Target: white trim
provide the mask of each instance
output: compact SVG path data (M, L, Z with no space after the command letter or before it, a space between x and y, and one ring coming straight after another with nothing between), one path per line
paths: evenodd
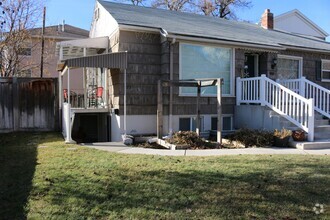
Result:
M330 63L330 60L325 59L321 59L321 82L330 82L330 79L323 79L323 72L329 72L330 74L330 69L327 69L323 70L323 62L328 63Z
M235 83L235 48L226 46L218 45L207 44L192 42L186 42L180 41L179 44L179 79L181 79L182 71L182 64L181 59L182 61L181 45L184 44L202 46L206 46L220 48L224 48L231 49L231 58L230 77L230 89L229 94L225 94L223 93L222 97L235 97L234 93ZM182 94L181 89L179 89L179 96L184 97L196 97L196 94L183 93ZM217 97L217 94L207 94L205 95L201 94L201 97Z
M295 60L299 61L299 67L298 74L298 78L301 78L303 75L303 57L296 56L284 55L278 54L278 57L276 58L280 59L284 59Z
M167 37L170 38L174 38L179 41L187 41L198 42L202 43L222 45L226 45L229 47L242 47L248 49L254 50L259 49L269 50L272 52L276 52L279 50L286 50L286 48L280 45L264 45L253 43L243 42L239 42L231 41L229 38L228 40L224 39L210 39L209 37L197 36L184 36L179 34L169 33L168 33ZM140 26L118 24L120 30L131 31L143 31L153 33L158 33L159 35L160 28L155 28Z

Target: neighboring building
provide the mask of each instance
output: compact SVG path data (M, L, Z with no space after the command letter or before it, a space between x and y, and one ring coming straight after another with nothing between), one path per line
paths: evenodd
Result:
M62 105L65 109L63 129L66 140L70 141L71 122L74 121L73 129L85 130L85 134L98 131L98 140L120 141L122 134L155 134L160 127L157 127L157 84L159 80L176 80L210 78L223 78L224 82L222 89L222 129L229 132L242 127L265 129L288 127L299 127L309 133L310 140L321 139L328 130L321 131L315 119L315 136L314 132L314 114L311 103L305 98L315 98L316 94L308 90L312 84L300 80L303 76L316 83L322 88L315 99L315 109L326 117L330 117L329 111L330 87L330 44L324 41L303 37L273 29L273 16L268 9L264 12L262 24L263 28L258 25L193 14L107 2L98 0L95 6L94 17L90 33L90 38L80 42L84 51L93 54L86 42L111 53L91 56L66 60L62 69L64 75L73 67L81 67L87 69L94 67L94 74L86 76L88 83L105 89L101 106L85 106L85 109L71 108L67 105ZM172 109L170 102L171 98L169 89L164 89L162 135L166 135L171 130L175 131L195 128L196 106L196 90L191 88L181 88L173 87ZM203 88L200 101L201 131L215 130L217 122L216 88ZM290 79L295 82L296 88L287 87L299 93L297 94L275 82L276 79ZM68 51L69 41L58 43L59 51ZM74 41L75 48L79 48L79 41ZM86 117L92 113L96 116L92 119ZM330 125L323 125L328 129ZM71 54L67 52L62 56ZM89 129L94 126L94 130Z
M89 31L80 28L65 24L62 24L54 26L49 26L45 27L44 38L44 55L43 78L52 77L58 78L57 64L59 59L55 52L57 42L85 38L89 36ZM26 43L26 48L22 49L20 65L22 69L16 76L19 77L40 77L41 75L40 69L41 61L41 38L42 28L35 28L29 30L31 36L29 42ZM71 89L74 91L82 93L82 83L83 81L82 76L77 74L72 82L73 82Z
M329 36L329 34L316 24L308 18L302 13L299 10L295 9L293 10L274 17L274 29L286 31L292 33L309 36L315 37L324 40Z

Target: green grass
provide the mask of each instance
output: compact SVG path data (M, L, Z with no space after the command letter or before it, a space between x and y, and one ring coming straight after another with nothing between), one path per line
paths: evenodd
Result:
M129 155L105 152L74 145L65 145L59 134L49 133L18 133L0 135L0 219L163 219L330 219L330 161L329 156L289 155L258 155L210 157L176 157ZM324 214L316 215L313 210L315 203L324 204Z

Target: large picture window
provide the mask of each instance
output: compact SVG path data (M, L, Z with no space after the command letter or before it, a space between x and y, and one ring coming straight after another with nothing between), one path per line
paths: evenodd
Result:
M225 48L191 44L181 43L180 46L180 79L190 79L213 78L224 78L224 83L222 87L222 91L223 95L230 95L232 86L232 70L233 50L230 48ZM211 87L205 87L201 89L202 96L212 96L216 95L216 85ZM187 87L180 87L180 95L196 95L198 89Z

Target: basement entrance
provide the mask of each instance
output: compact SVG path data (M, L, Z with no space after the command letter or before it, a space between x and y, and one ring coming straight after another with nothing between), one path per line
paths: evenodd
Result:
M78 143L84 143L105 142L109 142L110 140L110 116L106 113L76 113L74 122L72 130L72 139Z

